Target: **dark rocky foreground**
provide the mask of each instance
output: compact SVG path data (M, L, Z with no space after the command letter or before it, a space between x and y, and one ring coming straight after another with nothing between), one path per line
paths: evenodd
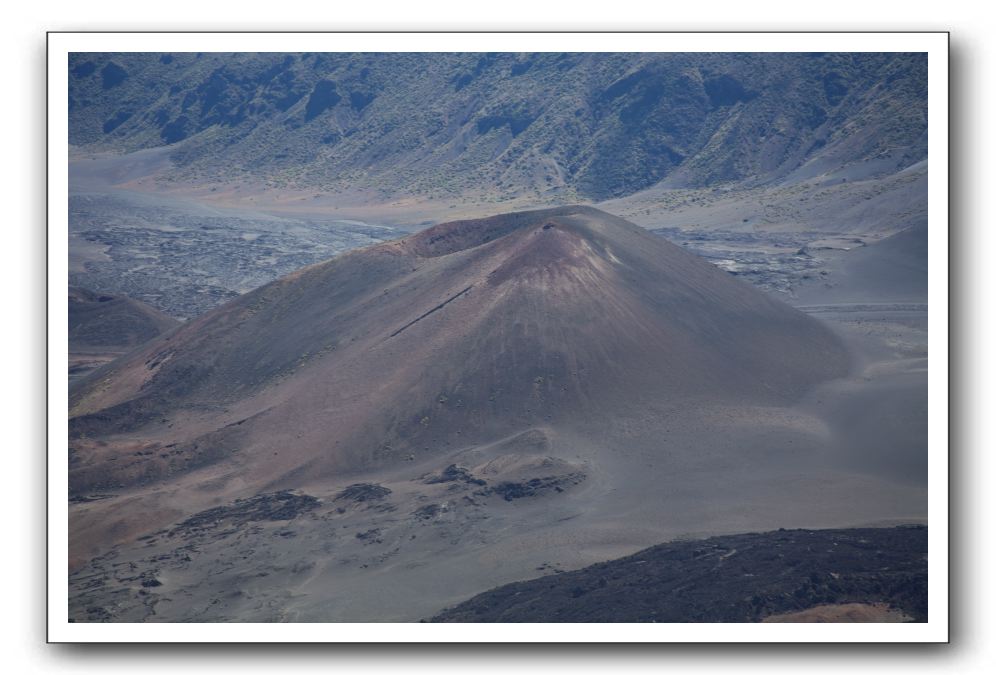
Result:
M628 557L533 580L509 584L481 594L433 617L433 622L756 622L771 616L822 606L849 603L883 603L920 622L927 620L927 529L924 525L891 528L828 530L795 530L716 537L705 540L673 542L652 547Z

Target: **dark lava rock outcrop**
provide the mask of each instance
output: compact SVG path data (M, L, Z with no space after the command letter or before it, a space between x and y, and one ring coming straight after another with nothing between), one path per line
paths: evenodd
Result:
M317 507L320 501L314 497L287 490L278 492L262 494L249 498L236 500L234 503L200 512L178 524L172 532L182 533L208 529L226 525L238 526L255 521L270 521L291 520L304 513Z
M649 548L631 556L556 575L502 586L481 594L436 616L432 621L449 622L756 622L772 616L818 607L857 603L882 603L899 610L917 622L927 620L927 530L925 526L872 529L820 530L797 530L715 537L711 539L673 542Z

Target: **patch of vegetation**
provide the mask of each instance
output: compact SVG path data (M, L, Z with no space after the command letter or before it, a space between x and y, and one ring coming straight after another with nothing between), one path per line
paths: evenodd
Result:
M925 157L926 58L915 54L554 54L457 53L311 54L110 54L89 53L70 55L70 143L87 148L125 151L184 142L172 155L175 166L163 181L226 182L252 177L272 186L335 191L376 190L385 200L397 195L453 197L473 190L483 202L530 196L533 200L598 199L629 194L677 173L689 187L740 179L750 175L786 173L816 154L847 163L872 158L889 148L908 148L910 162Z

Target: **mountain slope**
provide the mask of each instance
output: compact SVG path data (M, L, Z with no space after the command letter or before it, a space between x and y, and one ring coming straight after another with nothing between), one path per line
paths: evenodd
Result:
M78 377L94 367L126 352L142 343L179 325L178 321L143 303L127 297L98 294L83 288L69 286L69 349L70 377Z
M752 183L813 176L851 166L883 176L926 158L926 57L918 54L790 54L626 53L320 54L82 54L70 55L70 143L90 151L173 147L169 181L248 183L339 193L364 194L375 201L398 195L462 198L472 194L501 198L544 195L597 200L629 194L664 181L671 186L696 186L747 180Z
M926 225L919 225L901 231L874 243L842 252L826 266L828 275L819 281L803 284L796 292L798 304L882 302L904 302L925 303L927 299L927 248L928 234Z
M145 304L127 297L100 294L82 288L69 286L69 332L70 350L102 347L124 349L136 346L179 325L178 321Z
M443 224L407 238L361 250L303 270L232 301L139 350L80 386L71 399L71 430L78 461L70 479L74 490L159 479L205 465L240 458L255 485L291 485L303 474L313 477L355 471L460 444L488 442L539 424L569 427L647 402L710 400L784 403L796 399L815 383L845 373L848 358L836 338L819 323L642 229L589 207L573 207ZM149 450L123 461L108 449L137 436L146 440Z

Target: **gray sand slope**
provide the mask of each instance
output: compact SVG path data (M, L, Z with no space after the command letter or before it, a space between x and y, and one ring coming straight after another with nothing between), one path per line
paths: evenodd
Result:
M796 304L884 303L924 303L927 299L927 225L923 224L913 226L869 245L841 252L826 265L828 276L803 285L796 290Z

